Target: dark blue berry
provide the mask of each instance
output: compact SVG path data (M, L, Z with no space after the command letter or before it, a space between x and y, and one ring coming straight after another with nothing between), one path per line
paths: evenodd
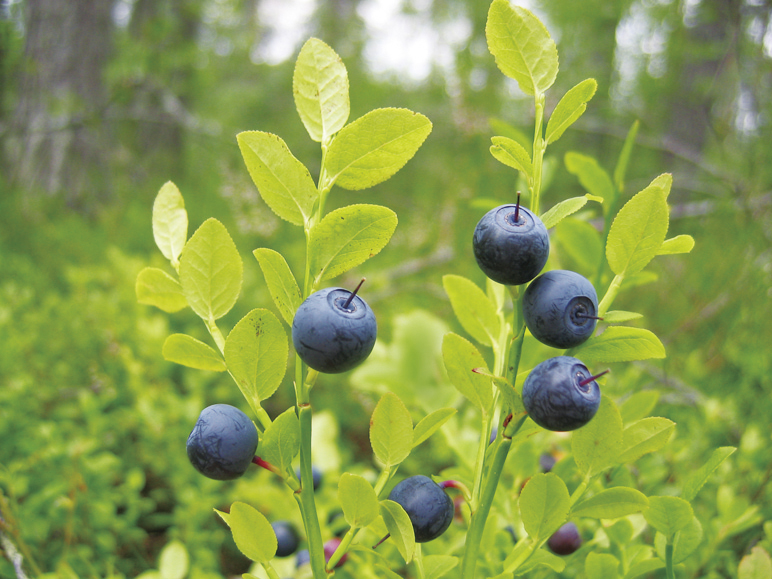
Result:
M270 523L273 529L277 539L277 546L276 557L288 557L297 551L300 542L300 538L295 528L290 522L281 520Z
M254 458L258 442L258 434L254 424L247 415L237 408L226 404L216 404L203 409L187 441L187 455L192 465L201 473L210 478L217 480L230 480L238 478L244 474Z
M575 523L569 522L559 528L547 541L547 545L552 552L558 555L569 555L577 551L582 546L582 538Z
M304 565L310 563L310 554L308 549L304 549L297 552L295 561L296 563L296 567L299 568Z
M426 476L416 475L403 480L394 487L387 498L401 505L408 515L413 526L416 542L421 543L430 541L438 537L447 530L454 516L454 504L443 488Z

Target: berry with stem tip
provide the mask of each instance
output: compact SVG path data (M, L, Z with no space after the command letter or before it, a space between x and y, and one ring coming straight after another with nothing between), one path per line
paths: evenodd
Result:
M413 527L416 542L423 543L435 539L447 530L453 518L455 509L452 501L443 488L428 477L421 475L415 475L400 482L391 491L388 498L401 505L408 515Z
M216 480L233 480L243 475L253 460L258 442L258 434L254 424L247 415L237 408L226 404L216 404L203 409L187 440L187 455L192 465L203 475Z
M526 325L533 336L542 343L555 348L567 349L580 345L592 335L596 326L598 307L597 294L592 284L583 276L575 272L566 270L551 270L540 275L530 283L523 295L523 314Z
M547 541L547 545L552 552L558 555L569 555L577 551L582 546L582 538L575 523L569 522L561 526Z
M361 286L361 281L354 293L341 288L328 288L317 291L306 299L298 309L294 317L292 327L292 338L296 352L309 367L319 372L328 373L341 373L354 368L367 358L372 350L376 340L377 326L374 314L365 301L356 293Z
M601 397L599 386L595 380L606 372L593 376L580 360L567 356L557 356L544 361L535 367L526 378L522 391L523 404L530 417L541 427L554 431L570 431L582 427L591 420L599 408Z
M542 271L549 255L549 236L546 228L538 216L520 205L518 193L518 203L499 206L486 213L477 224L473 237L473 249L476 260L480 268L491 280L506 285L521 285L534 279Z
M297 551L300 543L300 538L295 528L290 522L281 520L270 523L277 538L277 546L276 557L288 557Z

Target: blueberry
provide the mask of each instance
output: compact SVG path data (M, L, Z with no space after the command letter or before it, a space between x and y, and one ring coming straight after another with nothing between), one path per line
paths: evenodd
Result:
M401 505L408 515L413 526L416 542L423 543L435 539L447 530L454 516L454 504L443 488L426 476L416 475L403 480L394 487L387 498Z
M327 288L316 292L307 298L296 311L292 326L292 336L295 349L302 360L312 369L325 373L338 373L350 370L365 360L372 350L376 340L377 326L374 314L365 301L360 297L347 290L339 288Z
M558 356L546 360L535 367L526 378L522 391L522 398L525 409L534 421L544 428L554 431L570 431L585 425L592 419L599 407L601 398L599 386L595 380L598 376L592 376L584 364L578 359L567 356Z
M598 301L596 292L592 284L580 274L565 270L552 270L540 275L530 283L523 295L523 313L526 325L533 336L542 343L555 348L567 349L580 345L592 335L596 326L598 310Z
M547 545L552 552L558 555L570 555L579 549L582 544L582 539L577 527L574 522L568 522L559 528L547 541Z
M322 480L322 472L317 466L313 465L312 466L313 489L317 490L321 484ZM301 479L301 472L298 467L295 472L298 479Z
M203 475L216 480L230 480L238 478L244 474L254 458L258 442L258 434L254 424L247 415L237 408L226 404L216 404L203 409L187 441L187 455L193 466Z
M539 274L546 263L549 253L549 238L547 230L542 221L530 211L518 205L509 204L498 207L485 214L475 228L473 239L473 251L479 267L492 280L505 285L519 285L529 282Z
M546 473L550 472L558 460L550 453L542 453L539 458L539 465L542 472Z
M300 538L294 526L288 521L281 520L270 523L277 538L277 545L276 557L288 557L297 551L300 542Z
M297 552L295 561L296 563L296 568L299 568L304 565L310 563L310 554L308 549L304 549Z

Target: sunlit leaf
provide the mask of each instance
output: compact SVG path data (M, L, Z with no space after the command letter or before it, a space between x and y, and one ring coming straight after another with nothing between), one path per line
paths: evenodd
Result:
M483 345L490 346L496 343L499 338L500 328L500 322L495 306L483 291L473 281L461 276L448 274L443 277L443 286L450 300L454 313L464 329L477 341Z
M394 394L390 392L384 395L374 409L370 422L370 441L376 458L386 467L398 465L407 458L413 446L413 426L409 411L401 400Z
M655 358L664 358L666 355L664 347L661 342L653 333L646 329L622 326L609 326L603 333L593 336L581 345L570 350L568 354L579 358L586 364L619 362L641 360Z
M152 305L168 313L173 313L187 307L187 301L183 295L182 288L178 281L161 269L150 267L146 267L138 273L135 288L138 303Z
M523 526L530 537L535 541L549 537L565 522L570 506L569 494L565 484L555 473L539 473L530 478L520 494L519 502Z
M654 496L649 498L649 507L643 513L645 518L649 525L667 537L671 537L677 532L685 527L691 522L694 515L690 503L680 497L668 496Z
M156 244L164 256L176 265L187 239L188 217L185 209L183 197L175 184L170 181L162 186L154 201L152 217L153 233Z
M472 371L477 368L488 368L483 357L471 342L454 333L449 333L444 336L442 347L443 359L448 376L455 387L486 416L491 406L493 392L490 378Z
M555 142L585 111L587 106L587 102L593 97L597 89L597 82L591 78L583 81L570 89L561 99L558 103L549 119L546 130L545 137L545 141L547 144Z
M268 562L274 557L278 546L276 535L271 525L263 514L253 507L243 502L233 502L229 514L215 510L230 527L236 545L245 556L254 561L263 563Z
M347 523L354 528L366 527L376 519L380 512L380 506L375 492L372 486L361 476L349 473L343 473L339 479L338 488L338 499L344 514Z
M490 151L494 158L503 164L520 171L529 179L533 179L533 168L531 159L529 154L523 146L518 142L507 137L498 136L491 138L492 144Z
M285 322L291 326L295 313L302 302L302 294L296 281L284 257L276 251L265 248L260 248L253 251L253 254L259 263L265 279L270 294L277 308Z
M623 437L622 420L616 405L609 397L604 395L601 399L601 404L596 414L590 422L572 433L572 448L576 463L580 471L591 476L600 472L614 463L614 459L622 451Z
M300 430L299 421L293 406L275 418L267 427L260 442L259 452L261 458L277 468L281 473L290 472L293 459L297 456L300 449Z
M188 335L182 334L172 334L166 338L161 352L165 360L196 369L223 372L227 369L221 354L208 345Z

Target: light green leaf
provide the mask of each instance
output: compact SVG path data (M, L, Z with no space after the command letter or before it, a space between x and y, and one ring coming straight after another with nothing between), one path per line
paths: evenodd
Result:
M665 238L669 223L669 209L667 204L665 190L659 185L651 184L631 198L620 210L614 219L610 229L606 247L606 255L611 270L618 275L630 275L641 271L657 254Z
M617 194L614 186L607 172L598 164L597 160L589 156L574 152L567 152L564 158L564 162L568 171L576 176L583 188L593 195L603 199L603 206L605 211L611 210Z
M619 575L619 562L612 554L604 553L590 552L585 560L585 575L594 579L618 579Z
M448 333L443 338L442 349L444 364L452 384L486 416L492 403L493 396L491 380L482 374L473 372L473 369L482 368L489 372L484 359L477 349L469 341L454 333Z
M655 390L645 390L634 393L621 404L620 411L624 423L629 424L646 417L651 413L659 399L659 392Z
M650 187L654 187L658 188L662 190L666 198L668 198L672 188L673 179L672 174L664 173L657 177L651 182Z
M229 514L215 510L230 527L236 545L247 558L260 563L267 563L274 557L277 549L277 541L275 533L265 516L253 507L243 502L233 502Z
M395 502L387 499L380 501L380 512L389 533L403 559L408 563L412 560L415 548L415 537L413 527L409 517L402 506Z
M339 479L338 488L338 499L344 514L347 523L354 528L361 528L369 525L379 516L380 508L376 494L372 486L361 476L349 473L343 473Z
M522 520L526 531L533 541L537 542L550 536L566 521L570 506L570 497L565 484L555 473L539 473L530 478L521 492L519 502Z
M178 281L161 269L150 267L146 267L138 273L135 288L138 303L152 305L168 313L173 313L187 307L187 302L182 292L182 288Z
M594 95L597 89L597 82L591 78L581 82L569 90L561 99L558 103L549 119L546 130L545 139L545 144L553 143L560 138L567 128L571 126L585 111L587 107L587 103Z
M553 554L547 550L543 549L539 549L523 564L518 567L514 572L515 576L523 576L529 574L539 567L546 567L557 573L561 573L565 570L566 564L564 559ZM507 574L504 574L504 576L496 579L505 579Z
M446 555L428 555L423 557L424 573L425 579L438 579L443 576L456 567L459 561L457 557Z
M379 578L389 579L403 579L402 576L396 573L384 565L380 563L376 563L375 565L378 575L375 575Z
M489 347L496 343L499 337L500 329L500 320L497 314L496 308L486 294L473 281L461 276L448 274L443 276L443 286L450 300L454 313L464 329L478 342Z
M554 237L558 250L558 254L563 260L564 267L583 274L589 278L593 277L598 268L603 256L603 243L600 234L590 222L570 217L565 219L556 227Z
M287 473L291 471L292 462L299 452L300 448L300 430L299 421L294 407L290 407L269 424L262 437L259 449L260 457L272 465L278 468L280 472Z
M615 458L621 452L623 441L622 419L616 406L609 397L603 395L600 406L596 414L588 424L572 433L572 448L577 466L582 473L592 475L597 474L613 464Z
M588 202L588 196L582 196L563 200L555 205L543 214L542 213L541 219L547 229L549 229L555 226L566 217L578 211Z
M586 364L620 362L634 361L655 358L664 358L666 355L664 347L658 338L651 331L641 328L618 326L609 326L603 333L593 336L581 345L568 351L567 355L578 357Z
M171 540L162 550L159 557L159 570L162 579L183 579L187 573L189 568L189 558L187 550L180 540Z
M281 383L286 372L289 349L286 333L281 323L271 311L263 309L255 309L250 312L236 324L227 337L224 348L224 355L228 369L247 400L255 407L273 394Z
M655 559L645 559L637 562L631 565L627 573L624 577L624 579L633 579L645 575L649 575L665 566L663 561L659 559Z
M755 545L751 550L750 554L744 556L740 562L738 569L738 579L767 579L772 576L772 560L767 552L761 546Z
M674 431L675 423L665 418L659 417L648 417L633 423L626 427L623 433L623 451L616 459L621 465L634 462L644 455L658 450L665 446Z
M426 440L437 431L458 411L453 408L441 408L432 412L419 421L416 425L413 431L413 439L412 446L414 448Z
M558 55L556 46L542 22L534 15L524 8L512 6L508 0L494 0L489 9L486 26L486 36L489 50L494 57L498 68L507 76L516 80L522 91L528 95L543 94L554 82L558 71Z
M248 170L262 198L276 215L293 224L303 226L309 221L318 197L317 188L307 168L293 156L285 142L276 135L259 131L245 131L237 135L238 144Z
M253 254L259 263L265 279L270 294L277 308L285 322L291 327L295 313L302 302L302 294L296 281L284 257L276 251L265 248L260 248L253 251Z
M348 76L345 66L338 54L329 46L317 38L310 38L301 49L296 62L293 77L293 92L297 111L311 138L315 141L325 143L345 125L350 113Z
M493 375L488 369L484 368L474 368L474 372L490 379L496 386L504 397L507 407L514 417L526 414L519 391L506 378Z
M413 426L409 411L404 404L395 394L388 392L381 399L374 409L370 423L370 439L374 454L385 468L398 465L407 458L413 446Z
M625 176L640 124L636 119L633 123L627 135L621 151L619 158L615 167L613 176L615 186L617 191L624 191L625 185Z
M702 525L696 517L692 517L691 521L675 535L673 542L674 547L673 552L673 563L676 564L683 562L694 552L701 542L703 537L703 532ZM666 538L662 533L658 532L655 537L655 546L658 556L664 560L666 555Z
M638 319L642 319L643 315L639 313L617 310L604 313L603 320L607 323L622 323Z
M432 124L425 116L406 109L385 108L373 110L341 129L330 144L325 160L325 168L327 176L326 185L330 186L334 183L345 189L352 190L366 189L387 180L403 167L415 154L432 130Z
M669 496L654 496L649 498L649 508L644 511L644 517L651 527L658 531L667 537L671 537L677 532L685 527L691 522L694 515L692 508L689 502L679 497Z
M243 265L237 249L225 227L217 219L210 218L204 222L185 245L180 258L179 276L184 296L193 311L207 323L211 323L228 313L237 301L242 286Z
M678 235L678 236L665 240L660 247L656 255L668 255L688 253L694 248L695 242L694 238L689 235Z
M498 136L491 138L492 144L490 151L493 157L503 164L522 172L528 179L533 179L533 167L530 155L520 143L507 137Z
M648 507L648 500L644 494L632 488L624 487L612 487L601 491L595 495L575 505L571 511L571 517L587 517L601 519L614 519L641 512Z
M162 186L154 201L152 216L153 233L156 244L162 253L172 264L176 265L187 239L188 217L185 209L183 197L175 184L170 181Z
M335 277L359 265L379 252L389 241L397 225L397 216L392 210L382 206L358 204L346 206L329 213L311 231L309 242L309 270L316 288L321 281Z
M222 357L219 353L208 345L188 335L182 334L172 334L166 338L162 350L162 354L165 360L196 369L223 372L227 369Z
M695 472L692 475L687 481L684 487L682 495L685 500L692 501L714 471L732 454L736 451L736 447L721 447L714 450L711 456L707 462Z

